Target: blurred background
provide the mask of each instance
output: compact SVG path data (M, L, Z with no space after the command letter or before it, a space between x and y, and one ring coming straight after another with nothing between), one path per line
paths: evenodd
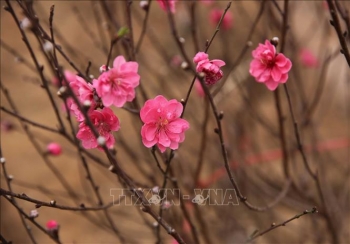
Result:
M197 230L201 243L244 243L255 230L261 231L315 206L320 213L302 217L253 241L257 243L347 243L349 239L349 68L342 54L335 30L329 23L330 17L328 6L325 1L289 1L289 24L284 53L293 63L288 82L294 113L299 126L301 137L312 171L318 173L319 186L308 173L298 150L286 96L282 87L278 89L280 95L287 150L287 161L282 155L278 118L273 93L249 75L249 64L252 59L251 52L258 44L274 37L281 38L283 1L234 1L228 11L220 29L208 52L210 59L221 59L226 62L223 79L210 89L218 110L224 112L223 133L232 171L244 196L256 206L264 207L275 201L272 207L262 212L252 211L241 203L236 206L194 205L189 199L185 205ZM97 199L86 177L86 171L75 146L60 135L29 125L29 137L17 118L1 110L1 149L6 161L7 174L12 175L12 190L46 202L53 200L62 205L77 206L83 203L87 206L97 206ZM91 61L89 75L98 78L100 66L106 62L111 39L121 26L128 26L126 1L34 1L33 8L42 27L49 33L49 8L54 4L54 30L56 42L79 69L85 71ZM131 3L132 34L114 47L111 59L121 54L128 58L129 52L122 43L134 43L142 86L149 99L161 94L170 99L184 100L194 75L183 67L187 65L177 46L167 16L156 1L149 2L148 15L137 0ZM195 197L194 188L232 189L224 164L218 136L214 131L216 123L207 101L196 84L191 94L184 118L189 121L191 127L172 162L173 176L177 180L182 193ZM39 216L34 220L43 227L48 220L55 219L60 225L59 235L62 243L155 243L157 238L154 220L137 206L126 206L122 204L103 211L68 211L44 207L38 208ZM7 90L21 117L58 129L58 122L46 92L40 85L41 80L11 14L1 8L1 83ZM140 135L141 122L138 115L123 109L113 109L121 122L121 130L115 133L117 158L122 168L143 188L161 186L163 178L149 149L143 146ZM174 16L177 32L183 39L184 49L191 61L196 52L205 50L206 41L212 37L219 19L229 1L177 1ZM87 163L105 205L113 200L109 190L122 187L117 177L108 170L109 163L105 155L95 149L89 152L102 160L102 165L87 156ZM1 196L1 235L14 243L31 243L16 209ZM172 206L164 211L164 219L170 223L188 243L195 243L180 206ZM25 32L40 63L44 65L45 78L51 83L56 77L41 50L41 44L28 27ZM62 144L63 152L59 157L41 155L50 141ZM52 83L50 89L61 117L68 126L62 100L56 95L58 88ZM28 221L37 243L51 243L50 238ZM35 208L35 204L17 199L18 205L28 214ZM77 73L62 56L58 54L59 64L66 70ZM19 20L24 21L25 15L17 3L11 2ZM9 100L1 92L1 106L13 112ZM163 243L170 243L173 239L161 228ZM137 101L141 107L146 100L137 89ZM341 8L349 11L350 5L347 1L339 1ZM8 189L2 168L1 188ZM322 189L323 198L319 195L318 187ZM286 167L290 175L290 181L286 176ZM139 42L144 28L143 42ZM341 21L344 31L347 26ZM38 148L32 146L34 140ZM169 182L167 187L175 187ZM113 222L113 229L109 217Z

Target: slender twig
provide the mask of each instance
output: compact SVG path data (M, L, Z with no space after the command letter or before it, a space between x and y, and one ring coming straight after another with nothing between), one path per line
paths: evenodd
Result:
M2 160L1 164L1 168L5 177L5 180L8 188L12 193L12 187L10 178L7 172L7 170L5 164L5 159L3 156L2 152L1 141L0 142L0 159ZM25 220L23 215L22 215L21 211L18 210L22 224L26 231L29 237L34 244L38 243L37 242L34 237L30 227L27 224ZM8 199L13 205L19 208L17 202L14 197L12 197Z
M97 207L86 207L86 206L82 204L78 207L72 207L68 206L60 205L56 203L49 203L32 198L23 193L19 194L12 191L8 191L4 189L0 188L0 195L9 196L23 200L37 204L35 206L36 208L45 207L54 208L62 210L79 211L94 211L107 209L113 206L113 205L117 205L119 201L123 200L123 198L118 199L118 201L114 201L109 203L105 205L101 205Z
M347 27L347 36L350 41L350 21L349 10L343 7L339 2L339 0L335 0L335 5L338 11L339 12L341 17L344 21Z
M3 196L6 200L14 206L21 215L22 216L33 224L44 233L51 238L51 240L58 244L61 244L60 240L56 238L49 234L49 232L43 227L35 221L36 220L32 218L21 209L23 208L21 208L11 200L11 198L7 196Z
M200 51L199 44L197 35L197 31L196 14L196 1L194 1L190 4L190 8L191 24L191 31L194 48L194 49L196 53Z
M162 173L164 176L166 172L163 170L155 153L156 151L155 147L153 147L151 151L152 155L156 162L158 168Z
M246 53L249 49L251 46L251 40L259 21L262 16L264 12L266 0L263 0L260 5L260 8L258 13L255 19L247 37L246 40L244 48L243 48L237 58L229 69L228 75L226 77L213 92L213 97L215 97L219 92L227 81L230 75L237 67L241 62Z
M22 121L32 125L41 129L56 133L61 134L61 133L62 132L57 129L46 126L30 120L18 114L13 112L6 108L1 106L1 110L15 117L16 117Z
M337 12L333 2L333 0L327 0L328 5L329 7L329 11L332 17L331 25L332 23L332 25L335 29L338 36L339 41L342 49L340 50L343 55L344 55L349 67L350 67L350 55L348 47L344 36L341 27Z
M31 63L21 55L14 49L12 48L6 43L1 39L0 38L1 47L3 48L10 53L20 62L24 64L32 71L36 73L37 71L37 70L33 65L32 63Z
M204 156L205 151L206 153L207 137L207 128L209 120L209 104L207 100L205 100L205 112L203 122L201 129L201 141L197 165L194 176L194 186L196 186L197 185L200 178L200 176L199 178L203 166Z
M95 47L99 47L97 48L102 51L105 55L106 53L107 55L108 51L104 45L97 40L96 35L90 28L90 26L85 20L82 16L80 11L78 7L74 5L73 4L72 9L74 16L78 19L78 23L80 24L83 31L87 36L88 37L87 39L91 40ZM100 28L97 29L101 29L101 26ZM100 36L99 34L98 36Z
M296 215L293 217L279 224L272 223L270 227L265 230L260 232L254 233L253 234L247 241L248 242L250 242L255 239L275 229L279 227L284 226L290 222L303 216L309 214L317 213L318 212L316 207L313 207L312 210L306 210L300 214Z
M152 1L153 0L149 0L151 1L148 1L148 6L146 10L145 9L146 13L143 23L141 33L136 45L135 50L135 56L139 51L140 49L144 39L146 33L148 21L149 20L150 12Z
M230 1L227 5L218 23L215 31L213 35L207 45L206 44L205 52L207 52L211 45L213 41L220 29L221 24L227 12L231 6L232 1Z
M10 13L15 21L16 25L20 32L24 42L28 50L38 72L40 76L42 83L43 86L47 92L48 95L53 108L56 116L61 128L60 129L64 131L66 129L65 128L60 115L53 99L50 92L49 91L48 83L43 73L43 66L39 64L39 63L27 37L27 36L20 26L20 23L16 14L9 0L6 0L7 8Z

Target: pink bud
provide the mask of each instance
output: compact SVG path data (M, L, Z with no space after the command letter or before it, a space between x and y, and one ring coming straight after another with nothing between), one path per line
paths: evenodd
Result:
M49 231L58 230L59 226L57 222L54 220L50 220L46 223L46 227L47 231Z
M46 224L46 229L47 231L54 239L59 240L59 224L54 220L49 220Z
M47 151L49 154L57 156L61 154L62 150L61 146L57 143L49 143L47 146Z

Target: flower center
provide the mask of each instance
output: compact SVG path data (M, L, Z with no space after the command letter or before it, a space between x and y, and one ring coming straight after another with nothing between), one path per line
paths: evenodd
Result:
M274 61L270 59L267 59L264 58L260 59L261 63L265 65L266 67L270 68L274 66Z
M166 125L170 122L166 119L159 118L161 119L158 121L158 128L161 129L166 126Z
M100 124L99 129L98 131L100 135L104 135L106 133L110 132L110 128L108 124L103 122L101 123Z
M272 68L274 65L275 61L272 53L268 51L266 51L262 53L261 56L260 60L262 64L268 68Z

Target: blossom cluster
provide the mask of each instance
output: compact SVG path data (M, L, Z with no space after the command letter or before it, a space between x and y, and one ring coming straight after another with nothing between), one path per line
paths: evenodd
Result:
M65 77L72 91L80 103L80 107L71 96L66 99L66 106L79 123L79 129L76 136L82 142L82 146L87 149L97 148L101 149L102 144L111 149L115 143L115 139L112 132L120 130L120 123L118 118L110 108L112 105L118 108L123 107L126 102L132 101L135 97L135 90L139 84L140 80L140 76L138 73L138 62L127 62L123 56L119 56L114 59L113 68L109 68L104 65L100 68L101 75L90 83L79 76L65 71ZM185 138L185 132L189 127L189 123L185 120L180 118L183 110L183 105L174 99L169 101L161 95L147 101L140 112L141 119L144 123L141 129L142 141L146 147L154 147L156 144L162 153L168 148L175 150L179 147L179 143L183 142ZM86 109L86 114L100 137L96 138L81 109Z
M112 133L114 131L118 131L120 127L120 123L118 118L113 112L110 107L113 105L117 107L122 107L127 102L132 101L135 97L135 89L139 84L140 77L138 73L138 63L134 62L127 62L123 56L117 56L114 61L111 69L101 69L102 73L97 79L93 79L92 83L87 82L80 76L65 72L65 77L72 91L79 101L82 106L78 106L72 97L67 98L66 103L67 107L80 124L76 137L82 141L82 146L87 149L98 148L105 144L108 148L112 148L115 143L115 139ZM80 109L81 107L85 108L88 107L87 114L89 118L99 135L97 139L87 122L84 115Z

